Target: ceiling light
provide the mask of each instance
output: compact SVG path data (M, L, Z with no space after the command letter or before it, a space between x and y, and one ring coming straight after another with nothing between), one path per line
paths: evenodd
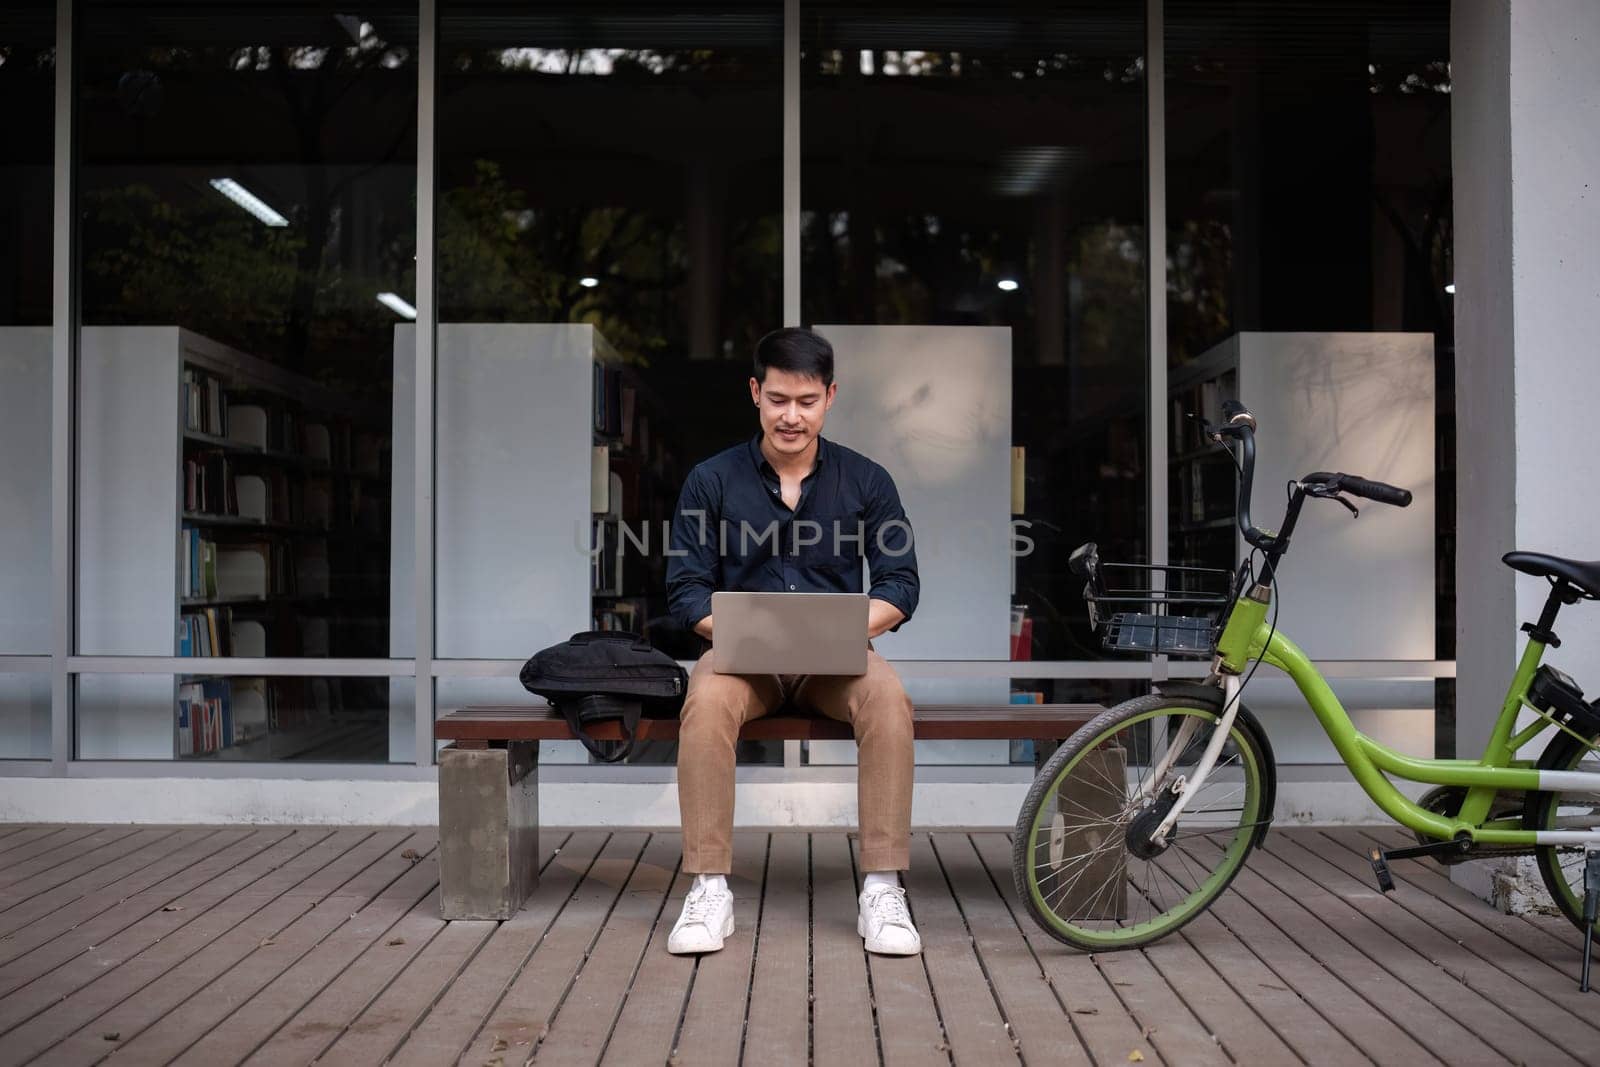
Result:
M209 181L210 186L269 227L284 227L289 225L289 220L241 185L231 178L214 178Z
M1444 291L1448 294L1454 295L1456 291L1456 287L1454 282L1445 284Z
M1009 292L1017 290L1020 284L1015 279L1007 278L1003 278L996 283L998 288L1003 291Z
M599 285L599 281L596 277L590 276L586 276L579 279L579 284L586 288L593 288Z
M418 317L417 309L394 292L381 292L376 296L377 301L396 313L407 319L414 320Z

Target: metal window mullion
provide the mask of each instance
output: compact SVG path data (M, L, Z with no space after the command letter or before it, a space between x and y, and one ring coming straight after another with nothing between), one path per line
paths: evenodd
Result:
M415 677L414 762L419 768L433 766L434 667L434 392L437 313L434 242L436 193L436 66L438 46L438 0L419 0L418 99L416 177L417 194L416 269L416 295L417 318L414 376L415 389L414 530Z
M783 61L782 104L782 256L783 326L801 326L800 187L801 180L800 167L800 33L799 0L784 0L782 49ZM783 744L784 767L792 769L802 766L802 746L799 740L785 740Z
M1147 247L1148 427L1148 556L1152 565L1168 564L1168 478L1167 394L1168 326L1166 301L1167 281L1164 110L1164 0L1147 0L1145 56L1147 181L1146 228ZM1167 678L1167 657L1153 657L1152 674L1155 681ZM1157 588L1163 587L1163 573L1156 571Z
M801 262L800 219L801 215L800 66L800 0L784 0L783 18L782 145L782 262L783 326L801 326Z
M177 657L96 655L67 657L67 670L70 675L91 674L198 674L232 676L311 677L405 677L414 673L414 660L398 659L293 658L279 657Z
M72 0L57 0L55 45L54 148L53 152L51 482L52 514L51 589L52 593L51 682L51 774L65 777L72 752L72 690L68 664L73 638L75 541L73 495L75 440L73 416L76 322L76 287L72 271L76 229L74 221L74 25Z

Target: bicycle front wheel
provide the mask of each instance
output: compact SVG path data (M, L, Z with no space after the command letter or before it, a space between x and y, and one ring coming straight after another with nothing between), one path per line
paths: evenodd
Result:
M1013 875L1018 895L1035 920L1056 939L1092 952L1141 947L1169 934L1202 912L1231 882L1270 815L1271 750L1254 719L1241 707L1212 771L1160 845L1150 839L1175 799L1174 784L1191 780L1220 720L1221 690L1214 699L1192 694L1153 695L1124 702L1095 718L1046 762L1023 804L1013 842Z

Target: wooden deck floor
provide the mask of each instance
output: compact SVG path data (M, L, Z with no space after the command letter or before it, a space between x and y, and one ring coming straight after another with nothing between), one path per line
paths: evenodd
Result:
M0 826L0 1064L332 1064L761 1064L1379 1063L1383 1064L1594 1063L1600 1056L1600 997L1576 992L1577 938L1561 919L1504 917L1454 886L1433 865L1396 863L1399 893L1378 895L1360 850L1393 832L1276 830L1222 901L1178 936L1142 952L1085 956L1050 941L1020 912L1010 892L1009 847L1003 834L917 834L909 898L927 948L921 959L866 957L854 929L855 875L850 840L842 834L743 834L737 844L737 932L723 952L698 960L667 955L663 942L686 888L676 835L594 831L548 834L543 885L514 921L445 923L438 919L434 831L358 828L4 826Z

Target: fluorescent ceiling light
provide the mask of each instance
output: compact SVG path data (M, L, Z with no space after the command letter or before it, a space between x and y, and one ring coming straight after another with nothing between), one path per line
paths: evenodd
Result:
M595 287L599 284L599 280L592 276L586 276L579 279L579 284L586 288L591 288Z
M405 318L415 320L418 314L415 307L393 292L382 292L377 294L376 299L386 307Z
M1019 284L1015 279L1005 278L997 281L997 287L1003 291L1010 292L1019 289Z
M213 188L241 208L269 227L287 227L290 221L232 178L213 178L209 183Z
M1456 287L1454 282L1450 282L1445 285L1444 290L1447 294L1453 295L1456 291Z

